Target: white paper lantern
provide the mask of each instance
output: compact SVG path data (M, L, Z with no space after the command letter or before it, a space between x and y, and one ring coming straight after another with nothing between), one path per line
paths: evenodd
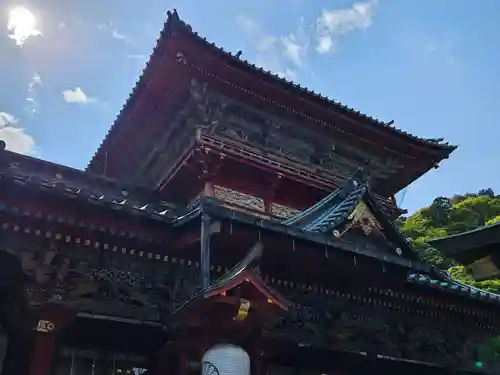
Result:
M213 347L206 352L203 357L202 371L202 375L250 375L250 358L246 351L237 346L229 344L221 344Z

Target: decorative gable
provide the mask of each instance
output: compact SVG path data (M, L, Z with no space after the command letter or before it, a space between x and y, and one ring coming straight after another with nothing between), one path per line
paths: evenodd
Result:
M331 235L337 239L353 243L358 247L367 248L387 254L395 254L413 260L420 259L406 239L378 205L377 201L372 194L368 181L361 182L353 178L344 187L337 189L315 205L306 210L283 222L286 225L292 226L306 232L322 233L326 235Z
M361 200L355 207L351 213L330 233L336 238L353 243L358 247L367 248L371 250L386 254L402 256L402 249L386 237L384 227L365 201Z
M376 230L380 231L382 227L369 208L363 201L360 201L350 215L347 218L347 222L341 233L336 228L333 232L335 237L340 237L352 228L356 228L357 227L361 229L365 235L369 235L372 231Z

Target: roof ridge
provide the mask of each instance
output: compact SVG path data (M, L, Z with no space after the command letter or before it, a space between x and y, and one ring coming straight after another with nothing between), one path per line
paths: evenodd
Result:
M341 102L304 87L292 80L288 80L269 70L257 66L239 58L240 54L234 54L226 50L222 47L218 47L214 42L209 42L206 37L201 37L198 32L194 31L191 25L180 18L175 8L173 12L167 11L167 18L166 25L174 21L173 26L182 26L201 41L210 47L215 48L220 52L236 61L245 64L246 66L266 75L273 79L306 93L325 102L335 105L341 109L366 119L400 134L428 144L433 144L437 146L454 150L457 146L448 144L450 142L441 143L445 138L427 138L414 135L406 131L393 126L394 120L386 122L368 115L354 108L341 103Z
M216 50L220 53L236 62L242 64L246 67L264 75L269 78L288 87L299 91L306 94L315 99L334 106L339 110L358 116L379 126L384 129L388 129L398 135L406 137L419 142L425 145L438 147L451 153L458 147L447 142L441 143L444 138L425 138L414 135L406 131L393 126L394 120L387 122L382 121L341 103L322 94L309 89L269 71L248 62L248 61L240 59L240 53L234 54L225 50L221 47L217 47L215 43L209 41L194 31L191 25L181 19L176 9L172 11L167 11L167 18L162 29L151 54L135 85L129 95L118 114L115 120L108 130L100 145L87 165L87 169L89 168L120 119L124 110L126 109L133 97L150 64L153 56L157 53L165 38L170 35L176 28L186 30L204 44Z

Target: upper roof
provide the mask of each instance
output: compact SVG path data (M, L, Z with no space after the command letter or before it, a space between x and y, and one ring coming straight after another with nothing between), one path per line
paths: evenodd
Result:
M469 264L478 259L491 253L497 248L500 248L500 222L483 226L473 230L428 241L429 244L439 250L447 256L458 260L463 263Z
M207 80L214 81L230 90L239 90L245 95L274 107L278 110L300 118L305 123L313 123L319 128L328 128L343 137L355 140L359 143L410 159L415 163L422 164L418 171L407 171L407 178L413 180L448 156L457 147L446 143L441 139L428 139L414 136L393 126L393 121L385 122L375 119L356 110L312 91L240 59L240 54L234 55L216 46L200 36L174 12L168 12L168 17L152 54L136 85L103 142L87 167L92 170L101 169L106 151L111 159L110 146L117 147L117 140L125 136L125 128L134 126L130 117L134 106L138 105L139 97L144 95L153 75L152 71L160 65L166 66L167 60L172 59L177 62L177 67L169 65L171 74L183 76L171 70L189 69L204 76ZM170 80L165 85L174 86L176 80ZM246 78L244 82L239 82L244 74ZM266 85L266 93L259 92ZM386 141L381 143L380 137ZM186 48L186 43L192 44Z

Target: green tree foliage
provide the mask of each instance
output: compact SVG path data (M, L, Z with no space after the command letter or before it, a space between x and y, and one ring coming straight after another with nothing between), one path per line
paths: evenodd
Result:
M489 225L496 224L494 223L500 222L500 215L498 216L497 216L489 220L488 220L486 224Z
M398 223L403 232L411 239L414 246L428 262L440 268L447 268L452 265L451 261L442 256L438 251L427 244L429 240L449 235L461 233L488 224L500 221L500 196L496 196L492 189L484 189L475 194L456 195L450 198L444 197L437 197L430 206L421 209L408 217L399 219Z
M472 230L485 225L489 225L500 222L500 196L494 194L493 189L482 189L476 194L456 195L450 198L442 197L437 197L430 206L421 209L408 217L399 219L397 223L402 230L411 240L414 247L426 261L439 268L448 270L453 278L469 285L491 292L500 294L500 279L493 279L476 282L464 266L455 264L444 256L436 249L428 244L429 240ZM490 344L480 347L480 357L487 361L500 361L500 336L491 340Z
M490 280L475 282L463 266L454 264L437 250L428 244L429 240L463 232L500 221L500 196L494 194L493 189L482 189L476 194L456 195L450 198L444 197L437 197L430 206L421 209L408 217L399 219L398 224L402 230L411 240L414 247L426 261L439 268L444 269L448 268L454 278L468 284L493 292L500 293L500 280Z

